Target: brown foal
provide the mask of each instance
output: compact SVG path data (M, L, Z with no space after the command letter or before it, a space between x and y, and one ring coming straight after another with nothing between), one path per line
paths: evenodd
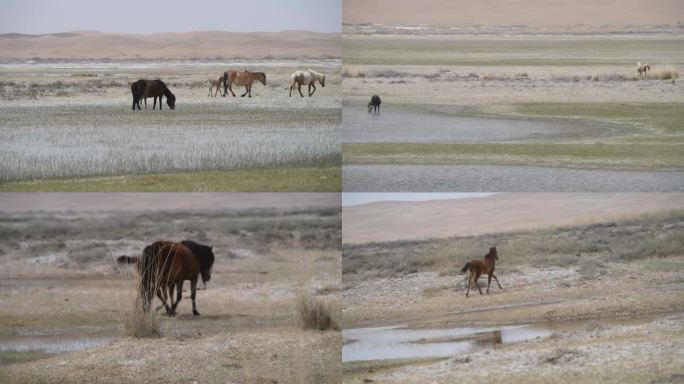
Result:
M493 277L501 290L502 288L497 278L494 274L496 260L498 260L498 255L496 247L490 247L489 252L484 258L483 260L472 260L466 263L460 271L463 273L468 272L468 279L466 297L468 297L471 284L472 281L478 289L482 296L482 292L477 281L482 274L488 274L488 283L486 293L489 294L489 288Z

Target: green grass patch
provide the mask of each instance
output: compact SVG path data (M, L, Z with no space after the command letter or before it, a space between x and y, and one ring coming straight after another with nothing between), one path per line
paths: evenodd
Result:
M40 316L33 314L0 314L0 334L12 335L16 335L33 331L39 331L65 329L72 329L75 327L96 327L107 326L118 323L119 320L115 311L78 311L59 313L56 312L49 315ZM64 304L69 306L69 303Z
M343 372L345 375L354 374L372 373L375 371L397 368L409 365L417 365L430 364L450 359L448 358L418 358L416 359L390 359L380 360L360 361L346 362L342 364L343 368Z
M157 174L146 175L91 177L64 179L53 179L30 181L0 183L0 192L210 192L341 192L341 168L332 166L330 167L317 167L250 169Z
M659 61L677 63L677 55L664 56L663 52L680 52L683 40L675 39L572 39L537 39L533 38L516 40L506 39L457 39L397 38L393 39L344 36L343 41L344 59L345 65L443 65L466 66L578 66L611 65L618 67L628 66L636 72L634 52L640 52L647 57L658 57Z
M0 351L0 366L10 365L11 364L28 362L46 358L53 356L42 351L32 350L28 351Z
M643 125L669 133L684 133L684 103L527 103L514 106L518 112L526 115L546 117L585 118L612 122L616 121Z
M367 143L362 144L344 144L343 149L343 164L475 164L548 166L591 169L596 168L604 169L649 170L681 169L684 165L684 145L660 144L504 144L441 144L403 143Z

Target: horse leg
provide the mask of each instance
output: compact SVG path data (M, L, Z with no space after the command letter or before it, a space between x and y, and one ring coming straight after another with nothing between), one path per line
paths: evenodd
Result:
M301 89L301 83L299 83L298 86L298 90L300 94L301 97L304 97L302 92Z
M289 93L289 97L291 97L293 86L294 88L295 82L293 82L290 87Z
M497 277L492 272L492 275L500 289L503 289L500 284Z
M245 85L245 91L241 96L241 97L245 97L248 93L249 92L249 88L248 85Z
M159 102L160 110L162 110L162 106L163 96L159 96Z
M478 290L481 295L483 294L478 282L479 279L481 275L481 272L478 271L476 274L474 279L474 283L478 289Z
M170 308L167 303L166 289L162 286L161 286L157 288L157 296L163 304L156 309L158 310L163 307L164 307L168 315L170 315Z
M313 83L309 85L309 97L310 97L315 93L316 89L315 84ZM311 88L313 88L313 91L311 91Z
M489 290L491 282L492 276L492 274L489 274L488 277L488 283L486 293L489 294Z
M468 273L467 278L468 278L467 287L466 298L468 297L469 293L470 286L472 278L470 270L468 270L467 275Z
M191 280L191 296L193 311L193 315L198 316L200 315L196 308L196 296L197 280L196 278L193 280Z
M171 316L174 316L176 313L176 309L178 305L182 298L182 286L183 282L182 281L176 284L176 291L177 289L176 296L176 302L172 304L171 311ZM171 290L174 288L170 287L169 289Z

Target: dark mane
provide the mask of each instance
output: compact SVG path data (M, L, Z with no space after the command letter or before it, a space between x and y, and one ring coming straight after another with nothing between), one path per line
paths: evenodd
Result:
M212 247L206 245L200 244L191 240L183 240L181 243L189 249L197 258L200 264L200 269L202 278L205 282L210 279L205 277L209 276L214 263L215 257L213 253Z
M495 258L497 254L497 250L496 247L490 247L487 255L485 255L485 258Z

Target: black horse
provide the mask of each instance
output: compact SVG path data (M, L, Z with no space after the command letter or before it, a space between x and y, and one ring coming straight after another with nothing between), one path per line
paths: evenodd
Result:
M160 111L162 108L162 97L166 96L168 105L172 110L175 109L175 96L168 88L164 82L158 79L156 80L147 80L141 79L131 84L131 88L133 99L132 109L135 110L136 105L140 111L140 100L150 97L154 97L154 102L153 109L156 109L157 97L159 98Z
M215 260L215 257L213 253L213 247L197 243L191 240L184 240L180 242L187 247L193 254L198 260L200 264L200 272L201 278L206 289L206 282L211 281L211 273L213 264Z
M379 96L377 95L373 95L370 102L368 104L368 111L369 113L373 112L377 114L381 113L380 112L380 108L381 100Z

